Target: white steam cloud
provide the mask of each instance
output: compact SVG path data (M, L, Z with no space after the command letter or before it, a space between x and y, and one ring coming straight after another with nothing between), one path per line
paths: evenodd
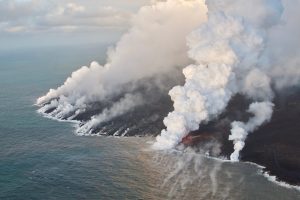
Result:
M174 103L174 110L163 120L167 128L161 132L161 135L157 137L157 141L153 147L160 149L171 148L178 144L184 136L190 132L198 129L200 124L218 116L226 107L232 96L237 93L243 93L254 99L258 99L269 100L273 95L271 90L270 79L265 72L263 63L264 59L263 55L266 48L267 32L280 18L282 11L281 3L277 0L259 0L252 2L230 0L228 3L220 0L207 0L208 12L208 21L188 36L189 56L195 60L196 64L187 66L183 71L186 78L185 85L174 87L169 93ZM251 10L247 5L257 7L259 12L250 13L246 10Z
M113 97L119 95L119 99L93 117L77 130L81 134L90 131L100 123L125 113L137 106L142 105L145 99L132 89L128 95L124 95L124 85L138 82L144 78L155 77L162 74L173 75L178 67L188 66L183 69L185 80L184 85L174 87L169 93L174 104L174 110L163 120L166 127L156 139L155 149L168 149L174 147L190 132L198 129L200 125L218 117L226 108L229 101L236 94L242 94L253 100L248 111L253 114L247 123L234 121L229 139L233 141L235 150L231 156L231 160L238 160L240 151L243 147L247 134L271 118L273 105L274 89L281 89L285 87L299 85L300 81L300 42L299 35L300 31L298 21L300 0L234 0L168 0L161 2L154 1L153 5L142 7L132 21L132 26L116 45L115 49L108 52L107 62L103 66L93 61L89 67L85 66L76 71L66 80L64 84L56 89L51 89L48 93L37 100L37 104L41 107L39 111L60 119L73 119L77 115L84 112L92 102L112 101Z
M233 161L238 161L239 159L239 153L243 148L245 145L245 140L249 132L251 132L264 123L270 120L272 116L273 108L274 104L270 102L257 102L250 104L248 111L248 112L253 114L254 116L250 118L248 122L246 123L241 122L237 121L232 122L231 127L232 125L231 134L229 137L229 140L232 140L234 144L234 152L230 155L230 159Z
M123 84L136 81L146 77L149 77L171 71L177 67L187 65L190 61L187 54L186 36L194 29L205 20L205 12L199 12L199 10L205 10L205 4L201 1L170 0L165 2L160 2L150 6L142 7L136 16L132 19L132 26L128 32L122 37L113 50L108 52L107 62L103 67L96 62L92 62L89 68L85 66L76 71L66 80L64 84L56 89L52 89L44 96L40 97L37 101L38 105L50 104L55 107L55 111L49 114L55 117L61 118L72 112L79 110L84 110L87 104L91 102L98 102L104 99L120 92Z
M91 130L101 123L109 120L124 113L125 113L134 107L137 106L141 105L143 103L143 99L141 95L139 94L134 95L130 94L126 94L125 97L121 98L118 102L114 103L109 109L104 109L101 114L91 117L93 118L82 126L78 128L77 129L76 131L78 135L84 135L90 133Z

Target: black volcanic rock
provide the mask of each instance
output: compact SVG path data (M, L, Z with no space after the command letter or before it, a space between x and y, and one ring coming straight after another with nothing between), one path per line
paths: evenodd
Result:
M270 172L270 174L275 175L281 180L294 184L300 184L300 93L299 89L292 89L292 92L283 97L277 96L275 100L275 107L273 116L270 122L263 125L259 129L248 135L246 142L245 148L242 150L241 155L242 160L254 162L266 167L266 171Z
M163 118L172 110L171 101L167 95L160 95L160 98L150 99L144 104L140 106L136 107L132 110L103 123L99 124L93 131L95 133L102 132L108 135L115 135L119 136L125 134L122 136L135 136L158 135L164 127L163 122Z
M76 116L74 119L82 122L82 125L87 121L91 119L92 116L99 114L106 108L110 108L115 102L117 102L127 94L140 94L143 98L144 101L142 105L137 106L125 113L119 115L110 119L99 124L91 130L91 134L96 134L120 136L135 136L158 135L164 127L163 122L164 117L172 110L172 102L170 98L166 92L171 88L167 87L164 91L156 86L156 84L149 85L137 84L140 86L131 90L125 91L111 98L107 101L98 102L90 103L84 112ZM153 83L150 80L145 83Z
M275 105L273 115L269 123L264 124L255 131L249 134L245 142L245 146L240 155L241 161L248 161L256 163L265 167L265 171L269 172L269 174L274 175L280 180L285 181L291 184L300 185L300 88L291 88L288 90L276 94L274 101ZM211 121L206 124L202 124L198 130L188 134L194 136L210 133L221 145L221 155L228 158L233 151L233 142L228 140L230 133L230 125L232 121L242 121L246 122L252 115L246 112L246 111L252 101L241 95L237 95L231 99L226 109L218 118Z
M220 156L224 156L229 158L230 155L233 151L233 145L232 141L229 141L228 138L230 134L231 124L232 121L247 121L251 116L252 115L246 112L251 101L243 96L243 95L238 94L232 98L227 106L226 110L217 118L210 121L206 123L200 125L199 129L188 134L191 135L200 135L204 133L206 134L209 133L212 135L213 139L216 139L221 145L221 151Z
M266 167L265 170L283 180L292 184L296 184L300 185L300 88L289 88L276 94L274 100L275 106L273 115L270 122L263 125L253 132L249 134L245 142L245 146L240 155L242 161L250 161ZM124 86L121 93L115 95L104 101L89 103L85 111L73 118L79 121L83 124L90 120L92 116L102 113L105 108L109 108L128 93L135 94L139 93L144 98L145 103L132 109L125 113L103 122L91 130L91 134L97 134L121 136L141 136L150 135L157 136L164 127L163 122L164 117L173 109L171 100L167 93L174 83L165 79L160 79L169 82L163 90L154 84L155 80L141 80L141 83ZM219 156L224 156L228 158L233 151L233 142L228 140L230 134L231 122L236 121L241 121L246 122L252 115L246 112L252 100L248 99L242 95L239 94L232 98L224 112L217 118L209 122L202 124L198 130L188 133L192 136L203 135L199 137L196 137L199 144L193 146L204 147L209 143L213 143L220 147ZM55 108L49 108L45 113L51 114ZM75 113L70 113L61 119L66 119Z

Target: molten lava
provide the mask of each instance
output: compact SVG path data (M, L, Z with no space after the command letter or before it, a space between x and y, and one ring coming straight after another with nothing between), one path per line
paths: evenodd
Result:
M202 133L198 135L193 135L190 133L181 140L181 143L188 146L194 146L200 143L201 142L206 141L212 139L212 135L209 133L205 132L203 133Z

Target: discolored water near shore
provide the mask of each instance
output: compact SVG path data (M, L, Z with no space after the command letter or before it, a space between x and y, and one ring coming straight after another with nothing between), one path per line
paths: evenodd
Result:
M274 101L275 105L273 115L270 121L264 124L256 130L248 135L246 140L244 149L240 152L240 159L245 162L249 161L265 167L264 171L276 176L278 180L286 182L293 185L300 185L300 116L300 90L297 86L293 88L287 88L286 90L276 94ZM195 131L189 134L195 136L208 135L211 137L205 141L217 140L221 145L221 155L228 158L233 151L233 146L232 141L227 140L230 134L230 123L235 120L245 122L252 116L246 112L246 111L251 101L243 96L241 95L236 95L230 102L226 110L216 119L204 125L200 126L199 130ZM193 146L201 147L201 143Z
M151 146L154 141L154 137L80 137L74 134L73 124L54 121L42 117L36 113L36 108L33 104L38 96L55 84L59 85L70 72L74 71L75 64L69 62L75 58L86 59L79 62L86 63L90 58L90 53L86 57L80 52L76 53L67 51L59 51L55 49L50 53L56 55L56 61L46 55L48 51L34 50L11 55L14 59L8 60L0 63L1 72L0 77L2 84L0 90L1 109L0 120L1 149L0 154L0 199L57 199L61 200L76 199L170 199L199 199L208 200L228 199L235 200L252 199L279 200L283 199L290 200L300 199L300 191L290 187L283 187L269 180L262 175L261 168L255 165L247 163L232 163L205 157L188 148L182 151L166 152L152 151ZM65 66L64 71L52 70L59 66ZM98 46L94 51L88 48L88 52L99 52ZM279 167L283 165L279 162Z

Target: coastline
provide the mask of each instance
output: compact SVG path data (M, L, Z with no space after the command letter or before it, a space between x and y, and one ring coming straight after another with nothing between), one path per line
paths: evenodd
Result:
M299 90L296 89L291 95L287 95L282 99L278 97L275 100L275 109L274 114L270 122L262 126L257 130L250 134L246 140L246 144L241 153L241 162L256 164L261 170L261 174L271 181L283 186L293 187L299 190L300 180L300 149L298 146L300 138L297 134L300 132L300 125L297 126L298 119L300 119L300 107L298 103L300 97ZM104 136L121 137L144 136L148 136L152 134L146 135L137 134L135 135L114 134L96 133L78 134L76 130L83 122L79 120L58 119L50 115L49 113L38 110L37 112L44 117L61 122L71 122L75 127L74 133L79 136ZM225 133L221 138L221 140L225 147L223 150L222 155L226 157L231 154L232 144L228 140ZM237 97L233 105L239 105L239 107L246 107L246 101ZM234 107L229 109L229 116L234 115L230 113L240 109ZM221 129L227 133L229 129L225 128L221 125ZM230 162L232 161L221 159L222 161ZM212 158L216 160L220 158Z
M245 146L241 153L241 160L244 161L254 162L265 167L264 172L266 172L272 176L275 175L281 181L287 182L293 185L300 185L300 136L299 138L300 128L299 122L300 116L300 94L299 90L295 90L292 94L283 97L285 99L277 98L275 100L275 107L273 116L270 122L265 124L248 136L245 142Z
M269 181L274 183L282 187L288 188L290 189L294 189L298 191L300 191L300 186L296 185L289 184L288 182L282 181L275 175L271 175L268 171L264 171L266 170L266 167L257 163L244 160L246 161L239 161L241 162L252 165L256 166L259 170L258 172L260 175L265 177ZM81 122L77 120L70 120L58 119L47 114L48 113L37 112L37 113L46 118L60 122L74 123L74 128ZM227 159L216 157L214 157L203 155L204 157L215 160L219 162L236 163ZM103 137L109 137L120 138L120 136L109 136L105 136L102 134L98 134L92 133L94 134L79 135L74 131L75 134L79 136L84 136ZM125 136L121 136L122 137L127 137ZM173 150L176 152L178 152L178 151ZM183 152L181 151L179 152L181 153Z

